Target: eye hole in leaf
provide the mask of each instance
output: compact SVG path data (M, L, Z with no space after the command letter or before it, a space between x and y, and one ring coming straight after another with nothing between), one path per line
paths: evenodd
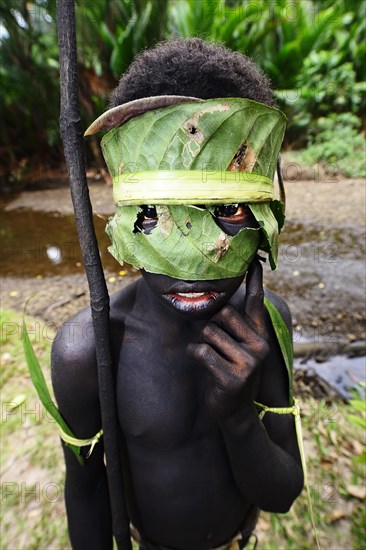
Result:
M248 205L244 204L226 204L224 205L220 205L216 207L213 213L214 220L219 227L229 235L234 235L238 233L240 229L245 227L258 228L258 224Z
M141 211L137 214L137 219L134 225L134 233L142 232L146 234L150 234L153 229L157 226L158 220L158 216L156 211L156 207L152 205L141 205Z
M228 204L223 205L219 205L215 210L215 216L219 218L229 218L234 221L237 219L241 220L240 219L243 213L243 207L239 207L239 204Z

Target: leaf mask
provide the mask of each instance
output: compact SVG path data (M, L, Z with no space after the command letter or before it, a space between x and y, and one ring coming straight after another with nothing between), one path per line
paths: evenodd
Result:
M230 98L207 100L173 96L158 96L128 103L106 112L85 133L89 135L101 129L113 128L102 139L102 150L113 180L113 191L117 212L106 228L112 241L111 252L120 263L127 262L137 268L186 280L200 280L235 277L245 273L258 248L268 251L272 269L276 267L279 232L284 220L281 204L273 199L273 178L285 128L285 115L280 111L248 99ZM227 236L215 223L210 204L248 203L261 230L244 228L234 237ZM148 234L134 230L137 217L142 204L157 205L158 225ZM197 208L191 205L206 205L207 209Z

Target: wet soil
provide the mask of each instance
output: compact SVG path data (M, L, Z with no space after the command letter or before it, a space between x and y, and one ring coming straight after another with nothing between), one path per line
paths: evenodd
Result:
M286 225L282 235L278 270L273 272L265 265L265 285L283 296L290 306L293 317L295 341L329 342L346 338L350 341L365 339L365 222L366 202L365 181L360 179L346 179L333 182L308 180L287 182L287 200ZM28 312L58 324L82 307L88 304L88 291L82 265L68 188L62 187L21 192L16 196L8 196L2 205L1 295L3 307L23 308L25 300L31 295L36 294L28 306ZM103 263L110 292L116 291L139 275L133 270L119 266L107 252L108 240L104 232L105 219L113 212L111 187L102 183L90 183L90 192Z

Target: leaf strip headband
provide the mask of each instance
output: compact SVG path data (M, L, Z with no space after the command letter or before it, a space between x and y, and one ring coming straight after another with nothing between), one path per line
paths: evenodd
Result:
M256 174L240 172L217 172L213 173L202 170L174 170L170 171L151 171L122 174L113 178L113 195L116 205L165 204L177 205L181 204L222 204L236 202L267 202L273 199L273 182L267 177Z

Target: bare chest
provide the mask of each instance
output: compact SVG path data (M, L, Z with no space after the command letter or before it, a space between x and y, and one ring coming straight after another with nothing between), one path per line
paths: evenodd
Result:
M208 415L204 402L205 386L207 382L206 376L200 365L192 363L185 350L187 343L185 337L172 339L162 331L156 330L152 334L141 334L125 339L121 348L119 358L117 384L117 400L120 425L126 436L145 444L169 447L181 446L191 438L199 437L214 425L213 421Z

